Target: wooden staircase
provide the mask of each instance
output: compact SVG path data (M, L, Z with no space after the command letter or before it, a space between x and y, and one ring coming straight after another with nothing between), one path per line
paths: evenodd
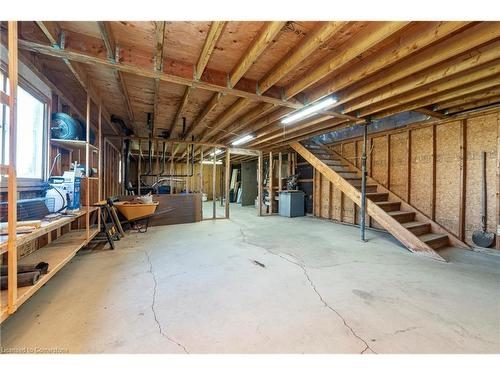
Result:
M429 218L373 179L367 176L366 195L366 208L368 214L412 252L430 257L437 260L446 261L438 254L438 250L449 245L469 249L468 245L464 243L444 228ZM303 145L295 141L289 145L335 186L339 189L357 205L361 205L361 171L354 165L339 154L323 145L313 144Z

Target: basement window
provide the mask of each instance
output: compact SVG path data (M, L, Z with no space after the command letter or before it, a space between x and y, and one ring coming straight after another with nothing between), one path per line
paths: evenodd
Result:
M46 110L47 106L45 102L22 87L18 85L17 96L17 150L16 154L17 160L16 171L21 187L25 181L28 185L36 180L42 180L44 175L45 146L44 146L46 138L45 130L46 118ZM0 156L2 164L9 164L9 107L6 105L2 105L1 112L1 143ZM9 95L8 78L2 73L0 73L0 89Z

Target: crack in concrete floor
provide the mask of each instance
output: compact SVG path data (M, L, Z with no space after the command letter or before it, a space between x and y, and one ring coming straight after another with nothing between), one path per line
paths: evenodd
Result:
M184 345L179 342L175 340L165 333L159 320L156 312L155 307L157 288L157 280L155 275L153 271L153 267L148 251L144 250L149 266L149 272L152 276L154 284L152 299L151 308L155 322L159 329L159 333L169 341L178 346L187 354L189 354L189 352Z
M320 293L310 277L305 266L297 261L294 261L285 257L280 254L275 253L265 247L258 244L252 242L247 239L247 237L242 228L240 228L240 231L243 243L260 248L264 250L268 253L272 255L276 256L284 260L301 268L309 284L324 306L336 314L342 321L344 325L351 333L355 337L364 344L364 347L360 354L363 354L369 351L375 354L379 354L372 348L371 348L367 341L357 334L354 330L348 323L344 317L334 308L329 304L326 301ZM297 259L289 254L285 254L292 258Z

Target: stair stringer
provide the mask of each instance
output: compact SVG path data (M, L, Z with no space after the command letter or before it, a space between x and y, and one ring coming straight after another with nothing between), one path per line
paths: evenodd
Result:
M419 255L423 255L433 259L446 262L437 252L404 227L396 220L389 215L381 208L367 197L366 202L367 213L412 252ZM336 172L298 142L294 142L289 145L296 151L316 169L338 188L357 205L361 206L361 192L353 186Z
M471 247L462 241L452 233L442 226L431 219L422 212L388 189L378 181L367 175L367 183L377 184L380 192L389 193L389 201L400 201L402 210L405 211L415 211L415 220L423 223L430 224L432 233L444 234L448 236L450 245L464 249L471 250ZM317 145L328 151L357 171L361 174L361 169L335 151L323 145Z

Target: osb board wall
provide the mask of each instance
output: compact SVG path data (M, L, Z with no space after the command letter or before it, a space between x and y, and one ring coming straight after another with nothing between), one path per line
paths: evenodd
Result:
M411 127L411 130L405 129L376 134L368 137L368 149L369 154L367 162L368 174L387 187L397 195L440 224L457 236L472 245L471 237L473 231L480 228L481 196L481 152L487 151L487 218L488 230L495 232L499 221L498 185L499 183L498 170L500 111L492 114L478 115L461 120ZM321 189L318 188L320 181L319 173L315 173L314 204L316 216L349 223L359 223L359 209L337 189L321 177ZM362 144L360 139L354 139L332 147L346 158L361 156ZM359 159L348 159L357 165L361 165ZM370 219L370 226L378 227L375 222ZM465 154L465 161L461 160L463 150ZM462 175L464 179L463 189L461 183ZM463 194L464 205L461 204ZM498 240L496 248L500 248Z

